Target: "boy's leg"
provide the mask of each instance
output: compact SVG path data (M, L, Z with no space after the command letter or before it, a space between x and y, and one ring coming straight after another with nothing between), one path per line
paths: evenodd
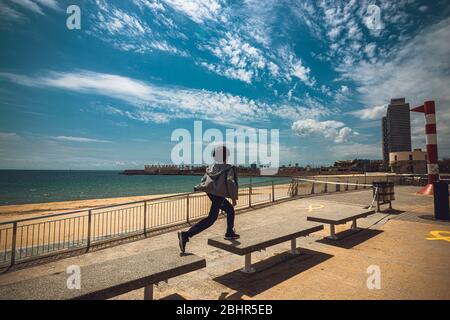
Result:
M226 212L227 224L227 233L233 233L235 216L235 212L234 208L227 199L225 199L222 204L221 209L225 211Z
M212 195L208 195L212 202L208 216L197 223L191 227L188 231L182 233L189 238L192 237L208 228L215 222L218 216L219 210L222 205L224 198Z

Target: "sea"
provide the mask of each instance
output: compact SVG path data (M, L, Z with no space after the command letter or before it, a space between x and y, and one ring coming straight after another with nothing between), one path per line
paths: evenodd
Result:
M0 170L0 205L6 205L53 202L77 200L97 199L148 195L187 192L193 191L193 186L199 183L201 176L181 175L124 175L119 171L110 171L102 170L98 171L90 170L83 171L79 170ZM261 183L265 181L280 180L280 178L252 177L252 181ZM239 185L250 183L250 177L239 177Z

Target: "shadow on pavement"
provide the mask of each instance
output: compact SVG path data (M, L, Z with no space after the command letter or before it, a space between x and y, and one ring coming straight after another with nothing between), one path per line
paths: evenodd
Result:
M187 300L186 298L181 295L180 295L176 293L169 295L161 298L160 300Z
M399 215L405 212L405 211L402 210L392 209L387 208L387 209L381 211L381 213L386 214L395 215Z
M419 215L418 218L439 224L448 225L450 225L450 221L448 220L439 220L434 217L434 215Z
M336 236L340 239L336 240L331 240L325 238L317 241L317 242L338 247L348 249L350 249L378 235L383 232L382 230L366 229L353 230L349 229L342 232L336 233Z
M241 299L244 295L252 297L271 288L276 285L313 267L327 260L333 256L331 255L316 251L300 248L302 255L293 256L286 252L266 259L252 265L257 269L256 273L248 275L243 273L239 270L214 278L213 280L238 292L226 297L224 292L219 299L234 300Z

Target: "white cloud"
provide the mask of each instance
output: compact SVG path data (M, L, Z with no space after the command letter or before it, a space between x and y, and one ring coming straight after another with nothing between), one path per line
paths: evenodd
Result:
M332 28L328 33L328 36L333 40L339 37L342 30L342 27L336 27Z
M218 18L220 14L222 6L221 5L221 1L213 0L163 0L166 4L170 6L175 10L181 12L187 16L195 22L202 23L209 20L213 20Z
M304 119L318 119L324 116L330 115L330 110L322 106L312 106L308 107L283 104L272 109L273 114L283 119L290 120L294 121Z
M241 68L226 67L221 65L215 64L211 64L206 62L202 62L201 65L210 71L226 77L232 79L240 80L249 84L251 84L253 76L254 75L252 71Z
M159 2L143 2L143 0L135 0L134 3L140 8L150 8L153 12L153 18L158 24L166 27L160 32L156 31L145 18L139 15L139 11L123 10L103 0L96 0L98 12L91 18L92 30L85 31L90 35L98 38L112 45L119 50L126 51L130 51L142 54L152 52L156 50L170 53L182 56L187 56L186 52L171 43L174 38L177 39L184 36L178 32L176 24L162 13L165 11L164 6Z
M16 21L24 19L24 15L21 13L2 2L0 2L0 16L2 19Z
M311 75L311 69L304 65L303 61L299 58L287 46L282 46L275 51L262 47L256 47L248 42L249 35L244 39L237 29L236 32L226 32L220 38L211 40L205 45L198 45L199 50L206 50L219 59L218 63L210 61L202 61L198 64L209 70L220 75L233 79L237 79L250 84L256 81L265 82L267 88L276 83L287 83L299 80L309 86L314 86L316 80Z
M91 143L110 143L110 141L104 140L95 139L83 137L65 136L56 136L48 138L55 140L72 142Z
M380 119L384 116L386 115L387 105L383 105L379 106L376 106L359 110L350 113L362 120L376 120Z
M104 111L109 114L118 115L124 116L130 119L141 121L147 123L167 123L171 121L171 116L167 114L159 112L155 112L146 110L139 109L135 111L125 111L117 108L111 107L107 107ZM182 118L179 114L177 117Z
M333 1L329 0L311 1L306 0L300 5L294 5L291 9L295 15L308 27L312 35L330 47L325 54L326 58L335 68L338 72L343 68L347 68L366 59L377 59L377 54L381 55L391 50L393 41L402 44L406 41L405 32L410 26L412 19L407 15L413 0L396 1L380 0L375 4L381 8L380 30L371 29L372 23L367 24L367 17L371 17L370 21L373 21L373 17L376 12L369 10L373 4L372 0ZM389 27L383 24L389 20ZM384 41L374 41L380 38ZM313 10L307 9L312 6Z
M143 34L147 31L151 31L146 27L144 27L139 18L131 15L121 10L114 9L107 18L102 19L100 24L112 35L121 34L125 34L133 36L138 36Z
M252 46L237 35L227 32L223 38L213 41L211 45L207 45L206 48L215 56L220 59L220 64L215 64L204 62L200 64L209 70L229 78L241 80L247 83L251 83L254 78L258 77L259 73L263 72L267 66L267 62L261 50ZM272 64L267 67L276 72L276 65Z
M164 113L172 118L201 116L205 119L225 120L238 122L263 120L267 118L266 110L269 106L246 98L220 92L215 92L204 90L191 90L180 88L155 86L144 82L121 76L84 71L74 73L65 73L51 72L44 76L35 78L7 73L0 73L1 77L25 86L42 87L53 87L78 92L96 94L118 99L134 105L142 110ZM145 113L140 113L140 118L145 117Z
M133 0L133 1L136 5L142 9L144 8L148 8L152 10L157 12L159 11L163 12L166 10L163 4L160 0Z
M374 43L369 43L365 46L364 50L368 58L373 58L375 56L376 52L376 44Z
M55 10L59 10L60 9L57 1L55 0L35 0L35 1L44 6Z
M270 72L272 76L277 77L278 77L280 68L274 63L270 61L268 64L268 67Z
M295 121L292 126L292 130L298 135L302 137L314 135L319 136L323 136L324 138L333 140L336 143L342 143L347 141L351 135L358 135L350 128L345 126L345 124L341 122L333 120L320 121L312 119L304 119Z
M349 94L350 92L350 88L349 90L348 86L342 85L340 88L340 92L345 95Z
M310 75L311 69L303 64L303 61L295 56L288 47L280 47L277 53L281 62L278 65L282 66L284 78L288 81L291 81L293 77L300 79L303 83L309 86L314 86L316 80Z
M164 123L177 118L200 118L206 120L234 123L257 122L266 123L271 115L290 120L308 117L315 118L330 114L331 111L315 99L306 94L301 98L302 106L292 103L270 104L226 93L176 87L164 87L122 76L85 71L77 72L49 72L44 75L33 77L8 73L0 73L0 77L24 86L37 87L50 87L88 94L94 94L121 100L132 106L133 110L126 111L122 109L107 107L107 112L146 122ZM347 134L345 130L341 132L341 136Z
M275 22L272 8L277 5L273 0L247 1L239 5L219 0L163 0L157 1L133 0L140 9L137 13L124 8L119 8L103 0L97 0L98 12L92 22L95 30L87 33L110 43L119 50L130 51L143 54L157 50L191 58L195 64L221 76L251 84L261 81L268 89L275 83L284 83L299 80L312 87L316 80L310 75L311 71L291 50L284 48L279 52L269 45L271 41L270 37L271 21ZM173 10L167 10L169 7L184 14L194 21L200 24L201 33L188 31L183 21L174 22ZM139 15L139 11L151 9L151 22ZM189 42L203 53L199 55L186 47ZM205 53L213 54L213 57L205 56ZM206 39L202 34L207 34Z
M30 0L9 0L11 1L25 9L29 10L42 15L45 15L40 6L34 2Z
M294 76L298 78L303 82L309 84L310 82L310 75L309 77L310 72L310 68L303 66L301 60L297 61L298 62L293 63L291 71L292 76Z
M449 87L450 81L450 47L448 43L448 36L450 32L450 17L436 24L424 29L407 43L392 49L393 55L373 63L363 61L342 71L346 79L353 80L357 85L357 91L360 95L360 101L366 104L379 106L372 110L362 110L353 114L368 119L372 119L380 115L384 104L394 97L405 97L412 107L423 104L424 100L436 100L438 132L442 132L440 141L450 141L450 132L447 132L448 123L440 120L450 116L450 91ZM440 150L446 150L445 142L440 144ZM442 155L448 155L447 151Z
M366 144L354 143L352 144L344 144L336 145L329 147L330 158L351 159L358 158L381 159L381 145L375 144Z
M344 76L355 81L359 86L358 91L363 94L363 99L369 103L380 104L395 96L405 96L416 103L431 98L444 98L448 96L448 84L450 80L449 64L450 48L446 40L450 30L450 18L425 30L407 44L398 48L396 56L374 63L362 62L345 70Z

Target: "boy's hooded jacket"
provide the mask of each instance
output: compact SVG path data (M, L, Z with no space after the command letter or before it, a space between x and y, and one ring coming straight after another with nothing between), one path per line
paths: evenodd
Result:
M200 183L196 186L194 188L195 191L203 191L209 194L237 200L238 198L238 179L236 169L237 168L233 166L228 164L215 164L207 167L205 175L202 178Z

